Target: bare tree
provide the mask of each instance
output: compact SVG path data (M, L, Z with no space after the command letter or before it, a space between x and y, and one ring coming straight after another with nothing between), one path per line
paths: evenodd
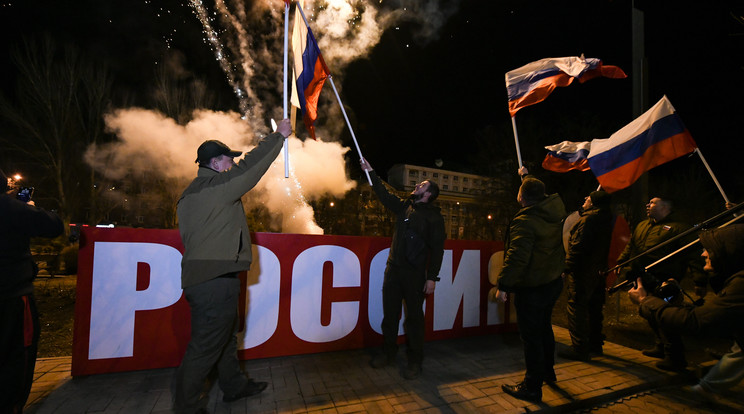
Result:
M83 163L83 154L86 148L103 138L103 113L107 110L111 82L105 68L95 65L81 56L73 46L65 46L61 51L50 37L39 40L26 40L12 50L11 58L19 70L16 98L0 97L0 112L8 130L0 139L7 148L25 159L34 170L35 179L40 180L37 184L46 186L65 221L69 222L74 212L83 211L82 207L95 200L94 173Z

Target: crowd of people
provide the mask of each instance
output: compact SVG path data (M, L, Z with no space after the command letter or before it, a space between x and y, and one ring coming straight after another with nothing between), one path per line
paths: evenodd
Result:
M522 181L517 198L521 208L511 222L505 246L504 266L497 282L495 300L505 301L508 293L513 293L518 325L523 344L526 369L524 380L516 385L502 385L503 391L517 398L533 401L541 401L543 384L555 382L554 365L555 343L551 323L551 314L564 282L567 286L567 317L572 346L557 353L559 357L572 360L589 361L593 355L603 355L602 310L606 295L605 287L609 252L614 222L610 207L610 194L597 190L587 196L580 212L580 219L571 227L564 257L561 228L566 215L564 205L556 194L546 195L544 183L532 177L523 166L519 171ZM696 334L733 338L734 345L707 374L690 390L706 398L715 399L715 393L738 384L744 377L744 357L741 346L744 342L744 327L741 323L744 312L744 224L736 224L700 233L703 250L693 248L691 226L679 220L673 212L673 200L657 195L646 204L647 218L636 225L626 247L618 258L619 279L632 282L628 295L633 303L639 304L639 314L647 320L655 339L654 346L641 352L645 355L661 359L655 364L659 369L682 372L687 367L682 336ZM698 300L684 303L679 282L684 277L692 278ZM716 298L703 302L708 285L716 292Z
M241 197L256 185L279 153L283 141L292 131L287 119L237 163L233 159L243 154L217 140L207 140L197 149L198 174L179 198L177 212L183 248L181 283L191 314L191 339L172 381L173 410L178 413L206 413L207 395L204 388L208 377L214 370L225 403L261 393L269 384L251 379L241 368L237 355L239 272L251 269L251 241ZM586 362L603 353L603 311L607 266L614 223L610 194L598 189L587 195L564 248L566 207L558 194L547 194L544 183L521 167L518 172L522 179L517 198L520 209L511 221L505 243L504 262L491 298L504 302L512 295L524 351L525 373L521 383L501 385L504 392L522 400L541 401L543 384L554 384L556 347L552 326L552 313L565 284L567 291L566 315L572 345L556 354L561 358ZM709 397L744 380L744 257L744 223L701 232L702 256L696 248L670 255L690 241L690 226L676 218L671 199L656 195L646 204L647 218L634 227L628 245L618 258L620 279L635 282L628 294L654 333L655 343L642 354L659 359L657 368L678 372L687 368L682 337L686 334L712 335L734 339L731 350L690 390ZM396 219L382 287L383 324L383 350L369 361L372 368L383 368L396 362L400 316L405 313L407 365L402 377L412 380L422 375L424 355L424 300L434 292L443 258L446 235L443 216L435 203L440 191L435 181L420 182L404 199L388 191L367 160L360 159L361 168L369 174L375 194ZM3 370L0 378L3 412L22 412L30 390L40 328L31 285L37 272L30 253L30 237L56 237L64 232L59 216L8 194L6 177L0 174L0 268L3 272L0 344ZM716 294L702 304L681 303L675 295L664 295L684 277L692 277L698 297L705 296L709 286Z

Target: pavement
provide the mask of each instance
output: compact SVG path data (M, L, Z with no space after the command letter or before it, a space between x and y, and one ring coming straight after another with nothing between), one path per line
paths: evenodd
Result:
M744 383L709 401L685 388L716 361L711 361L692 367L685 373L670 373L654 368L655 359L644 356L640 351L611 343L605 344L604 355L585 363L556 358L557 381L553 386L544 385L542 403L532 403L513 398L501 391L501 385L520 382L524 374L522 347L517 333L508 333L426 342L422 377L407 381L400 376L405 364L404 351L399 352L397 365L381 369L372 369L367 362L376 350L362 349L244 361L244 368L253 379L269 382L268 388L261 394L231 403L222 403L222 393L215 384L211 388L208 408L211 413L230 414L257 413L518 413L532 412L551 413L583 412L618 413L744 413ZM170 383L175 368L94 375L74 378L70 376L71 357L38 359L33 388L25 412L29 414L101 413L152 414L170 413L171 400ZM558 351L571 343L567 329L554 326Z

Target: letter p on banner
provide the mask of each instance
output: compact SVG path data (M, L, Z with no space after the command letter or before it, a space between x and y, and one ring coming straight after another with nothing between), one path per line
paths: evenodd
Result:
M89 359L99 359L129 357L133 356L135 325L135 315L137 311L158 309L169 306L177 302L183 293L180 287L181 253L175 248L167 245L154 243L118 242L96 242L94 252L90 318ZM149 285L143 290L137 290L137 273L139 262L149 265Z

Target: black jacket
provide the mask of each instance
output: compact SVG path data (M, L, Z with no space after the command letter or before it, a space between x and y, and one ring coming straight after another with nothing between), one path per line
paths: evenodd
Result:
M655 318L662 329L683 333L722 337L735 337L740 346L744 346L744 223L701 233L700 238L702 245L709 253L712 265L716 272L711 281L713 286L720 286L715 297L707 299L702 306L694 307L690 305L679 307L670 305L660 298L649 296L641 302L640 314L647 318ZM714 283L718 279L723 283Z
M599 277L599 271L606 270L614 221L609 207L591 207L580 213L580 220L571 228L566 257L566 270L574 275L583 277L592 276Z
M37 268L32 258L30 247L30 237L56 237L63 233L64 229L63 222L56 214L22 202L7 194L0 194L0 299L8 299L33 293L33 280L37 272Z
M402 199L393 194L389 193L375 172L371 171L370 175L373 185L373 189L384 206L393 212L396 216L396 223L387 264L419 271L424 270L428 280L437 280L443 258L445 237L444 221L439 208L428 203L415 203L410 199Z

